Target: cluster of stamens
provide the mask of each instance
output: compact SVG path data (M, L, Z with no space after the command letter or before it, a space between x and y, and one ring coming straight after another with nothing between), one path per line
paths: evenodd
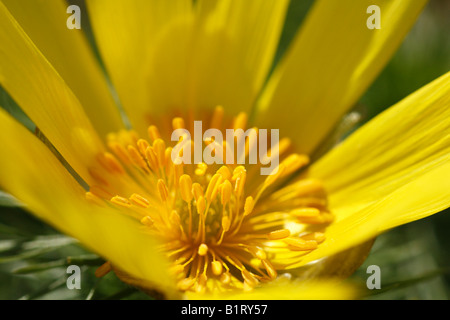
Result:
M281 160L273 175L261 176L258 170L262 164L242 165L228 163L208 165L204 163L192 164L174 164L171 156L173 147L167 145L157 126L150 126L148 130L149 140L141 138L133 131L123 131L108 136L107 143L110 150L99 155L99 168L90 170L97 183L87 194L87 198L100 204L105 200L120 208L125 213L140 221L144 230L161 240L161 249L173 263L172 272L178 280L177 285L181 291L191 290L201 293L216 290L239 289L250 290L263 282L274 280L280 272L297 263L301 257L316 249L325 238L323 228L334 219L328 211L325 194L320 181L294 176L310 162L307 156L290 152L291 145L289 139L281 139L275 148ZM232 122L224 123L222 107L217 107L209 121L209 127L223 130L228 127L245 129L247 116L239 114ZM172 121L172 129L185 128L185 120L176 116ZM170 137L170 132L163 132L165 137ZM222 148L227 148L225 141Z

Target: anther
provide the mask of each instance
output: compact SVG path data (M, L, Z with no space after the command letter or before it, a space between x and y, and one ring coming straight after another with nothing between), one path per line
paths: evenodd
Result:
M132 205L130 201L126 198L118 196L114 196L114 197L110 199L111 202L118 205L128 208L130 208Z
M271 263L267 260L262 260L262 263L267 272L270 279L273 280L277 277L277 273L275 269Z
M247 282L248 285L250 285L250 287L255 287L259 284L259 280L255 278L255 277L252 273L245 269L244 268L241 272L241 276L242 275L245 282Z
M150 146L148 142L146 141L148 140L140 139L137 141L137 145L140 152L143 156L145 156L145 152L148 147Z
M195 278L185 278L181 280L177 283L178 290L185 291L189 289L195 284L196 280Z
M250 196L246 198L244 206L244 216L245 216L249 215L252 211L254 207L255 202L254 201L253 197Z
M237 198L240 198L241 195L243 195L245 182L246 182L246 171L242 171L239 176L236 180L235 185L235 194Z
M86 199L92 203L103 207L106 206L104 201L99 197L98 196L91 192L86 192L85 195Z
M266 260L267 258L266 252L261 248L256 246L252 246L248 247L248 249L256 258L262 260Z
M202 186L198 183L193 183L192 186L192 193L197 202L199 198L204 195Z
M205 256L207 254L208 250L209 249L207 245L202 243L198 248L198 254L201 256Z
M204 197L202 196L200 196L196 202L197 202L197 210L198 214L203 215L205 213L206 207L206 202Z
M149 165L153 172L157 172L159 167L157 157L153 147L151 146L149 146L145 151L145 156L149 164Z
M198 164L196 169L195 170L195 174L199 176L203 176L205 174L208 167L204 162Z
M285 168L283 175L284 176L288 175L294 172L309 163L309 157L305 155L293 154L292 154L282 161L282 164L284 164Z
M224 205L229 202L231 198L231 194L232 188L231 184L229 180L226 180L223 184L222 182L221 195L221 204Z
M109 273L112 269L111 263L108 261L106 262L96 269L95 274L96 277L99 278L103 277L104 276Z
M275 172L270 174L266 179L263 186L265 188L271 185L282 175L284 170L285 170L285 166L282 164L279 165L279 166L275 168L272 172L275 171Z
M201 274L198 279L197 283L196 283L197 285L195 289L196 292L200 294L204 294L206 290L206 286L207 278L206 274Z
M157 127L153 125L150 125L148 129L148 134L152 141L154 141L161 138L159 131Z
M157 186L160 197L162 201L163 202L165 203L167 201L168 197L169 196L167 187L163 179L158 179Z
M228 285L231 281L231 275L227 272L223 273L222 273L220 277L220 282L224 285Z
M190 176L186 174L185 174L180 177L179 182L181 196L184 201L188 203L190 203L193 197L192 188L192 180Z
M222 223L221 224L224 232L225 232L229 231L231 224L231 222L228 216L224 216L222 219Z
M123 167L120 162L119 162L115 156L108 152L105 152L100 160L102 163L110 172L115 173L123 174L125 171Z
M135 193L131 195L130 200L133 204L135 204L144 208L148 208L150 206L150 202L145 198L142 196L138 194Z
M300 236L301 239L306 240L313 240L317 242L318 244L322 243L325 239L325 234L321 232L314 232L310 233Z
M156 139L153 143L153 148L155 152L159 167L162 168L165 164L165 151L166 149L164 141L161 139Z
M222 106L217 106L214 111L211 122L210 128L214 128L219 129L221 128L221 125L224 114L224 110Z
M218 174L215 174L211 179L208 185L207 189L205 193L205 197L207 202L210 203L214 200L217 195L219 186L223 178L222 175Z
M245 167L243 166L240 166L236 167L233 171L232 177L231 179L232 181L236 181L236 180L241 174L241 173L246 171Z
M172 120L172 124L173 130L181 129L185 128L185 126L184 119L180 117L177 117Z
M273 231L268 234L267 236L269 240L277 240L284 239L290 236L290 230L286 229L282 229L274 231Z
M218 276L222 274L223 270L223 266L221 262L217 261L213 261L211 264L211 268L214 275Z
M142 224L148 227L152 227L154 223L153 219L150 218L152 217L146 216L144 217L139 221L142 223Z
M247 124L248 117L246 113L244 112L240 112L236 117L233 124L234 130L241 129L245 129Z
M119 157L122 162L128 165L131 164L131 161L126 150L122 145L117 142L113 141L109 141L111 142L108 142L108 147Z
M217 170L217 173L221 175L222 175L223 179L223 180L227 180L231 178L231 173L228 167L226 166L222 166L221 168Z
M141 155L136 148L130 145L128 147L128 151L131 159L134 164L139 167L140 167L145 170L147 169L147 165Z
M295 238L291 237L289 238L283 239L283 243L284 242L290 246L295 250L303 251L307 251L316 249L318 245L316 241L312 240L304 240L300 238Z

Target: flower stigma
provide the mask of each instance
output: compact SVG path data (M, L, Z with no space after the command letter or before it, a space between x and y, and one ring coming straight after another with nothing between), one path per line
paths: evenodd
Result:
M305 170L309 162L308 156L292 152L294 148L288 138L282 138L268 150L267 155L279 157L280 161L272 174L264 176L259 173L264 161L253 164L237 164L235 155L232 159L223 157L223 163L173 163L172 152L177 143L169 145L171 130L192 128L182 116L158 119L159 127L152 125L148 128L148 139L140 138L136 132L124 130L107 136L108 151L98 155L99 167L89 170L96 182L86 194L87 199L100 205L111 204L138 221L144 231L160 240L159 250L167 256L172 263L171 272L177 280L177 288L181 291L204 293L234 289L251 290L263 283L273 281L280 274L297 265L305 255L316 249L325 239L325 227L335 219L327 207L327 200L323 185L320 181L308 178ZM229 128L246 130L248 116L244 113L228 119L220 106L204 117L205 130L210 127L224 131ZM226 141L220 141L220 148L215 148L213 152L234 153ZM97 272L102 276L115 267L108 263ZM180 138L179 143L188 143L193 150L198 141ZM249 156L252 146L247 138L245 146L245 157ZM216 141L200 141L204 147Z

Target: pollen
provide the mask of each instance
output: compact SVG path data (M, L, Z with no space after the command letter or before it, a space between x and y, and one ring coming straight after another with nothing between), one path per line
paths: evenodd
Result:
M123 130L108 135L106 143L110 150L97 156L100 169L90 171L97 184L91 186L85 197L94 204L115 206L120 211L136 220L147 233L159 239L163 245L161 250L173 264L171 271L176 278L178 290L204 293L216 290L223 291L231 289L253 290L262 283L272 281L321 245L326 239L326 228L335 218L327 207L327 198L322 182L307 177L308 156L296 153L290 139L282 138L277 145L273 145L262 160L252 164L248 161L223 161L219 163L207 164L203 162L189 164L172 162L171 154L178 143L190 143L193 149L199 142L203 148L212 143L223 143L216 151L225 155L231 152L237 154L227 142L188 140L184 135L177 143L170 140L172 130L192 128L192 124L185 119L192 119L178 115L171 118L163 117L150 126L144 136L139 136L136 132ZM247 129L248 115L242 112L234 118L228 117L220 106L202 119L204 131L213 128L224 132L228 129ZM261 175L260 171L275 154L280 160L269 175ZM248 158L251 147L250 136L246 136L244 157ZM110 270L112 266L108 264L98 270L99 277Z

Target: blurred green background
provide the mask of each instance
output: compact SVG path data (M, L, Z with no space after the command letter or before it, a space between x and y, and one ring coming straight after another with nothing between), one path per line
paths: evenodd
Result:
M99 280L94 275L94 271L103 262L98 257L84 250L72 239L66 237L33 217L20 207L15 205L6 194L0 193L0 299L149 299L149 297L118 281L112 273ZM381 268L381 289L363 292L365 299L449 299L450 293L450 209L425 219L396 228L378 237L368 258L350 279L364 285L368 275L365 271L369 265L375 264ZM450 0L431 0L415 25L394 57L360 101L356 110L363 115L360 125L422 86L450 70ZM290 6L276 61L281 57L302 21L313 0L293 0ZM66 285L66 266L73 263L82 266L82 290L67 290ZM0 104L33 131L35 127L18 108L5 91L0 88ZM83 30L87 32L88 38L93 42L87 19L83 19ZM80 6L85 14L85 8L81 0L70 1Z

